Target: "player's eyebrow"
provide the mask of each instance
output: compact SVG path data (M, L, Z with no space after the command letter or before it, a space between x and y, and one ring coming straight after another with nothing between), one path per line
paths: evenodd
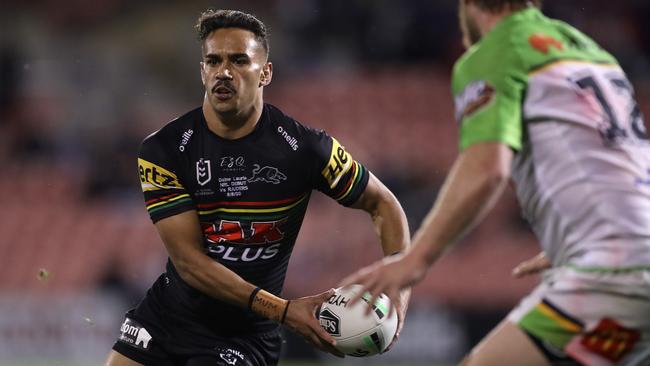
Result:
M228 58L234 59L235 58L250 58L250 56L246 53L230 53L229 55L228 53ZM206 59L209 58L221 58L221 55L214 53L209 53L204 56Z

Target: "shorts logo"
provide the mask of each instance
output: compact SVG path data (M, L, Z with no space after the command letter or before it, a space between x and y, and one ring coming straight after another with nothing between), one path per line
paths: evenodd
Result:
M237 361L240 360L244 361L245 357L242 353L236 350L232 349L222 349L219 355L220 355L221 359L225 361L228 365L236 365Z
M206 160L202 158L196 162L196 170L197 182L202 186L208 183L211 179L211 165L210 160Z
M152 339L152 337L145 328L141 326L138 322L128 318L126 318L124 322L120 328L120 334L118 338L120 342L121 341L137 348L148 349L149 343Z
M633 348L641 336L638 330L626 328L615 321L604 317L593 331L589 332L583 336L581 342L582 346L599 355L613 362L618 362Z
M494 99L495 93L495 88L486 81L481 80L473 82L466 86L460 94L455 97L455 116L459 124L463 119L472 115L490 103Z
M335 187L339 181L352 166L353 160L351 156L339 143L336 139L332 138L332 147L330 155L330 159L326 167L321 172L322 176L326 179L331 189Z
M138 168L143 192L144 191L151 191L165 189L174 189L183 188L180 184L177 177L173 172L169 171L162 167L140 158L138 160Z
M265 182L267 183L278 184L287 179L286 175L279 171L278 168L267 166L262 167L258 164L254 164L254 168L252 172L252 177L248 179L248 182L251 183L259 181Z

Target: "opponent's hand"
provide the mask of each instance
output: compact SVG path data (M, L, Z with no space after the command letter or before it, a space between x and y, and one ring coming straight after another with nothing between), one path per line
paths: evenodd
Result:
M345 355L334 347L336 343L335 339L321 327L319 322L314 316L324 301L328 300L334 293L333 289L330 290L317 295L299 298L291 301L288 306L287 313L284 324L307 340L307 341L323 351L330 353L338 357L344 357Z
M536 274L553 266L546 256L544 252L540 252L539 254L532 258L528 260L522 262L515 267L512 272L512 275L517 278L521 278L529 275Z
M406 311L407 311L411 293L411 289L408 288L401 291L398 301L394 303L398 318L398 322L397 329L396 333L393 339L389 345L384 351L384 353L389 351L394 345L397 342L404 324L404 322L406 315ZM391 312L393 311L391 308Z
M400 291L413 285L423 279L429 266L422 260L416 256L406 254L387 257L369 266L363 268L349 276L342 281L341 286L345 286L353 284L358 284L363 287L362 291L351 302L355 304L364 292L370 292L371 298L368 304L374 304L379 295L383 293L387 295L393 303L397 304L401 303ZM372 309L368 309L368 314L371 310Z

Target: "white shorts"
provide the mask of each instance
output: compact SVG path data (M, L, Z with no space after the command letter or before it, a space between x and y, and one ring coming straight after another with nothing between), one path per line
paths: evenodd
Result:
M559 360L568 357L585 365L596 366L629 365L650 365L650 271L644 270L614 272L593 270L587 271L566 267L550 269L544 275L542 283L509 314L507 319L516 324L529 335L547 356L557 355Z

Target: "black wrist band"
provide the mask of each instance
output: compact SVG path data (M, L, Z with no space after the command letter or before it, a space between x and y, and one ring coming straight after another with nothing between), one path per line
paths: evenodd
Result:
M283 324L284 324L288 310L289 305L291 301L292 300L288 300L283 313L280 323Z
M249 298L248 305L248 309L251 310L252 310L252 305L255 298L257 294L261 289L258 287L256 287L251 293Z
M388 255L388 257L398 255L403 253L403 251L402 250L398 250L398 251L392 253Z

